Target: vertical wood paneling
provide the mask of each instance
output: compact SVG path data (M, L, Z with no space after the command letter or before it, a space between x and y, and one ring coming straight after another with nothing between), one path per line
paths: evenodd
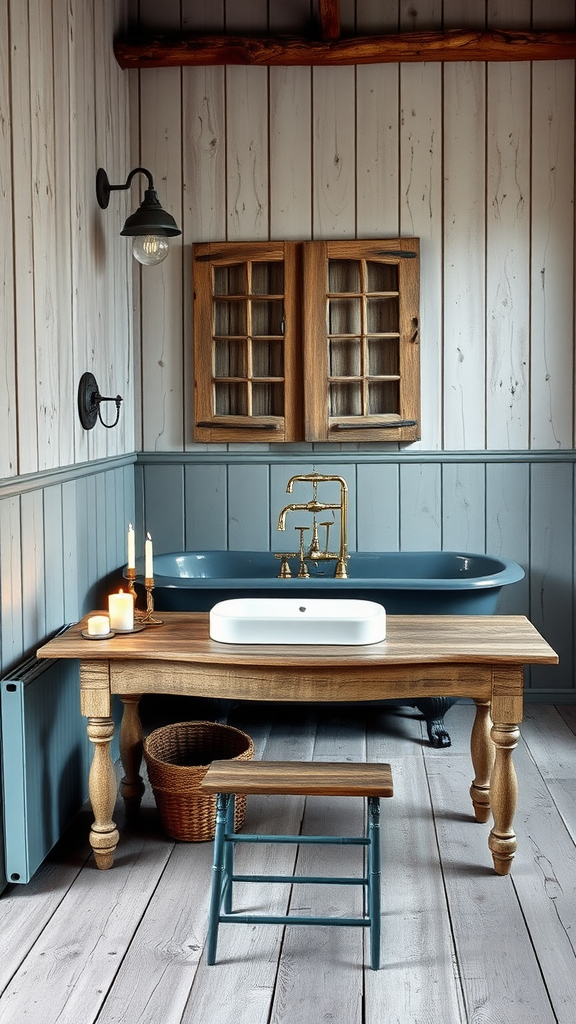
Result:
M143 445L150 450L182 449L183 444L183 372L182 238L171 239L169 256L160 266L141 269L142 363ZM182 197L182 93L180 68L163 70L151 69L140 72L140 151L138 161L152 173L161 204L173 215L181 229ZM166 30L178 31L180 27L180 0L167 0L159 13L158 5L145 0L140 6L140 19L143 29L152 29L160 23ZM138 189L134 187L131 210L135 206ZM141 187L146 185L143 177Z
M30 77L32 144L32 214L33 218L34 306L36 340L36 392L38 412L38 463L40 470L60 465L60 410L65 407L60 386L60 362L64 355L59 346L58 327L58 292L54 270L57 247L57 207L56 203L54 98L52 61L34 59L36 54L50 54L54 53L51 13L51 5L39 0L29 0Z
M471 552L483 552L485 548L485 485L484 466L479 463L449 463L442 468L442 549L447 550L457 550Z
M103 366L98 358L100 335L97 301L93 280L95 272L99 277L103 263L112 258L121 226L115 202L105 212L98 209L95 193L95 174L98 167L95 138L95 97L92 83L95 79L92 9L84 5L70 5L70 134L71 165L70 169L72 246L72 328L74 336L73 377L76 386L83 372L93 372L98 380ZM85 431L75 415L72 428L77 461L103 456L105 442L100 430Z
M270 542L270 507L269 468L264 465L241 464L228 466L228 548L241 550L268 549Z
M96 607L89 588L96 578L95 533L91 519L93 512L93 504L89 499L90 493L88 485L91 478L82 477L76 481L68 481L62 484L62 551L63 573L64 611L62 623L72 622L80 615L86 613Z
M484 177L485 155L484 126L485 111L484 94L485 66L481 64L456 63L443 65L445 100L444 123L444 447L450 449L482 449L485 443L485 356L484 351L485 319L484 310L485 256L484 241L485 219Z
M46 636L46 583L44 569L44 555L45 539L43 515L43 493L39 490L26 492L21 496L20 505L22 540L22 574L20 590L22 605L23 643L25 651L30 651L38 637Z
M18 0L10 0L11 79L18 85L11 90L12 118L11 140L13 159L12 195L14 219L14 277L15 317L13 342L16 346L16 363L18 386L18 402L16 407L18 443L18 464L13 467L12 473L26 474L38 470L38 449L37 444L38 422L36 391L33 230L32 203L32 181L30 67L28 19L28 5Z
M401 197L399 230L401 234L420 238L421 264L427 270L421 274L420 297L420 316L421 400L422 441L415 446L433 450L442 447L442 353L443 347L442 318L442 202L441 160L442 134L442 70L437 63L402 65L400 74L401 98L400 127L400 191Z
M529 530L530 508L530 466L526 463L507 464L490 462L486 467L486 552L508 558L518 562L527 572L524 580L510 587L502 588L498 608L501 613L526 613L529 607L529 597L530 535Z
M311 137L309 131L303 132L302 127L310 124L311 112L311 92L312 74L310 68L271 68L269 77L270 91L270 235L272 239L297 239L310 237L312 225L311 190Z
M356 68L356 173L357 233L359 238L384 237L396 237L399 233L399 161L398 157L399 135L398 105L399 101L399 67L395 65L367 65Z
M183 467L176 465L147 467L144 492L145 508L144 533L150 532L154 543L154 550L158 553L184 549L185 545L184 524L184 476ZM137 541L138 547L137 558L144 555L144 535Z
M50 633L61 627L65 620L64 613L63 533L62 489L60 485L46 487L43 493L43 518L42 527L45 540L43 550L43 568L42 573L46 597L45 610L45 632Z
M559 301L560 296L574 296L574 242L562 227L566 220L574 224L574 139L562 126L574 124L574 62L537 63L533 65L532 122L532 344L531 348L532 446L554 449L573 445L574 316L569 303Z
M182 356L183 333L182 298L182 245L180 236L170 240L170 251L165 261L156 267L143 267L140 272L142 278L143 368L143 444L148 450L170 450L182 448L183 439L183 391ZM161 204L173 215L181 229L181 77L179 69L168 69L168 73L154 69L141 72L141 162L151 171ZM136 209L138 189L134 188L131 208ZM153 110L161 115L150 117L147 112Z
M354 68L313 68L313 238L354 237L356 228L354 145L355 137Z
M23 651L22 610L22 572L20 502L18 497L10 497L0 500L0 608L1 612L0 629L0 666L3 672L20 658Z
M420 465L405 464L400 466L400 550L439 550L442 546L442 514L441 469L440 464L433 463Z
M378 464L370 465L358 464L356 472L357 497L356 506L357 530L357 550L394 551L399 549L399 469L398 465Z
M227 468L221 465L210 464L190 467L186 467L185 478L185 537L187 550L221 550L227 547L228 531Z
M227 237L232 240L266 239L268 235L269 208L268 203L268 130L267 117L258 113L267 107L268 77L266 68L228 67L226 71L226 127L227 149Z
M71 192L70 110L71 106L70 87L68 5L67 0L52 0L52 28L53 48L59 59L53 62L54 146L54 188L55 225L54 229L55 257L53 261L56 349L49 357L55 365L57 374L55 432L58 438L56 466L74 463L74 437L66 418L61 414L62 408L73 408L76 395L73 381L72 282L71 268L72 256L72 225L67 203L58 203L60 196L69 199Z
M10 142L11 124L8 69L9 63L8 9L4 4L0 10L0 237L3 241L0 257L0 338L5 340L0 349L0 436L2 440L0 447L0 477L17 473L15 387L14 276L13 268L14 258L12 223L12 166Z
M529 447L529 347L530 325L529 263L530 255L529 220L530 171L530 67L527 63L513 64L488 65L487 244L489 255L487 267L487 392L486 437L488 449L504 442L507 449L520 449Z
M530 564L531 568L530 593L530 618L557 652L564 667L572 675L572 640L574 620L574 598L573 475L573 467L562 464L534 464L531 468ZM538 687L554 687L555 680L540 667L532 666L531 685Z

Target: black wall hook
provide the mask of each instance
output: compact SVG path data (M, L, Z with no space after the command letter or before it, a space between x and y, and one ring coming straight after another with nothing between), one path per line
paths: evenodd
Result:
M78 410L81 423L85 430L91 430L99 418L103 426L110 429L116 426L119 420L122 397L118 395L114 397L105 397L101 395L94 374L87 372L81 376L78 389ZM101 402L116 402L116 417L113 423L106 423L102 418L100 407Z

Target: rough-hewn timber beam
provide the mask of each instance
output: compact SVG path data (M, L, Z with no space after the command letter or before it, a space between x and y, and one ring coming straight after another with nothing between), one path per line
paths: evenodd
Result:
M319 0L319 12L322 40L335 40L339 38L340 34L340 0Z
M175 38L162 37L146 40L117 40L114 45L115 57L122 68L229 65L294 66L332 66L361 64L434 61L528 61L570 59L576 58L576 32L526 32L449 30L441 32L430 32L347 38L336 41L318 41L287 37L258 37L193 35Z

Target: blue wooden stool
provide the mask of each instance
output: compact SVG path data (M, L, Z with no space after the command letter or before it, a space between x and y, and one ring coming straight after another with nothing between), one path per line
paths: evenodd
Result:
M226 760L212 763L201 784L202 791L218 794L211 897L207 942L207 964L215 964L219 923L258 924L360 926L370 928L371 969L378 969L380 960L380 798L393 796L391 768L389 764L248 761ZM261 794L362 796L368 799L367 835L350 837L326 836L234 834L234 794ZM251 882L273 882L360 885L366 888L363 916L348 918L280 916L238 914L231 909L234 881ZM263 843L362 845L367 848L365 875L356 877L269 875L235 875L234 870L234 844L239 843Z

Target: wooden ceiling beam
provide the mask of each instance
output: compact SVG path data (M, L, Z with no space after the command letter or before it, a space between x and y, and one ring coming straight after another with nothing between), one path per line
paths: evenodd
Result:
M339 38L340 34L340 0L318 0L319 4L319 14L322 40L335 40Z
M114 44L116 59L122 69L185 66L243 65L280 66L339 66L376 63L480 61L497 62L572 59L576 58L576 32L528 32L449 30L317 41L309 39L278 36L249 37L230 35L189 35L176 38L160 37L144 40L119 39Z

